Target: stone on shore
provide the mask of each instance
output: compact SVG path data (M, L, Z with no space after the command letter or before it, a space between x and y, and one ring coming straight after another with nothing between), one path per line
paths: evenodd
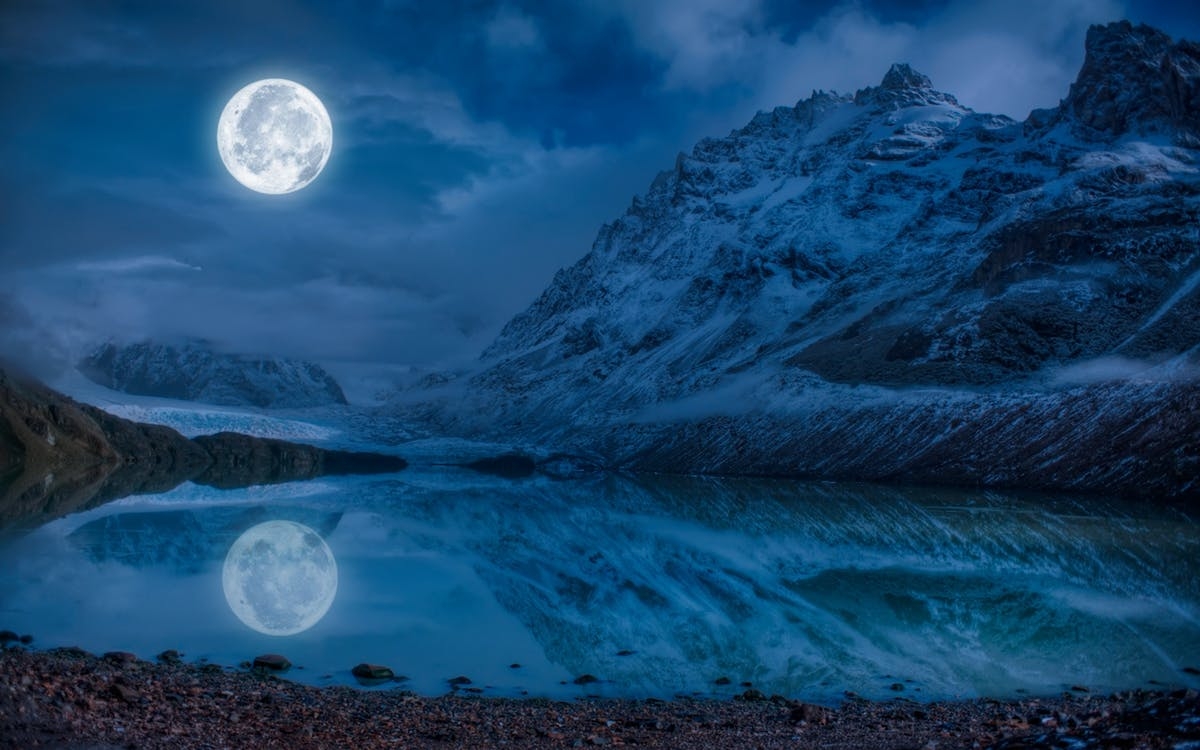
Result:
M103 660L118 664L130 664L138 661L138 657L133 653L125 651L110 651L103 654Z
M292 664L286 657L278 654L263 654L255 657L252 663L252 669L263 669L271 671L285 671L291 668Z
M360 663L351 670L353 676L362 680L375 680L379 681L392 679L395 675L393 670L388 667L376 664Z

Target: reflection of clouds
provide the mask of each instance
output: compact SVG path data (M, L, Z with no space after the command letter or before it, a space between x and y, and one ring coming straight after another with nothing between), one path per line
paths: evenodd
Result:
M338 586L337 565L331 550L317 532L299 523L275 520L252 526L234 542L225 558L222 580L226 601L236 616L250 628L268 635L294 635L310 628L322 619L332 605Z

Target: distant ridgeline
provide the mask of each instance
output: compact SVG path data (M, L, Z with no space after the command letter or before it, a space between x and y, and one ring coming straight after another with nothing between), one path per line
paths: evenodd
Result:
M122 346L108 342L78 363L77 369L92 381L109 388L131 394L188 400L221 405L253 406L263 408L295 408L347 403L340 385L323 368L313 363L277 358L258 358L213 352L203 341L191 341L179 346L150 342L142 342Z
M1051 488L1195 498L1200 488L1200 45L1122 21L1089 29L1082 71L1058 107L1033 112L1025 121L973 112L906 65L893 66L880 85L847 95L819 91L796 105L760 114L725 138L705 139L659 176L620 218L602 227L590 253L558 274L532 305L509 322L472 370L447 383L425 387L420 409L396 404L395 410L450 434L477 437L517 436L600 457L615 467L681 472L779 475Z

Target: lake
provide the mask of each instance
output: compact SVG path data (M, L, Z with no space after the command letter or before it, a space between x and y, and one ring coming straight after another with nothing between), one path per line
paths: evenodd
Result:
M846 689L874 699L900 695L917 699L1056 693L1079 684L1093 690L1199 683L1182 668L1200 666L1200 526L1179 511L1098 499L770 480L601 476L567 481L540 477L512 480L451 468L419 467L390 476L344 478L226 491L186 484L162 495L131 497L0 540L0 627L34 634L38 648L77 645L91 651L127 650L146 658L171 647L194 659L232 666L263 652L284 653L295 665L287 678L314 684L355 684L349 670L361 661L387 665L410 679L382 686L439 695L461 674L486 695L669 697L678 694L733 696L750 684L765 693L836 702ZM283 597L269 606L304 610L305 586L331 582L337 587L292 635L270 635L247 619L245 597ZM326 551L337 564L296 562L260 539L225 561L241 535L270 521L287 521L306 531L296 554ZM256 549L276 562L274 578L227 596L229 571L246 570ZM583 674L599 681L576 685Z

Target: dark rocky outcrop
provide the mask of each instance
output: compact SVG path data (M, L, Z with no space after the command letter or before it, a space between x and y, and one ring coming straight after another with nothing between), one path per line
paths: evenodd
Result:
M1073 125L1087 129L1087 135L1098 133L1113 137L1135 130L1176 134L1193 147L1200 144L1195 138L1200 126L1200 44L1186 40L1176 42L1163 32L1148 26L1123 21L1104 26L1094 26L1088 31L1084 64L1066 99L1062 102L1052 121L1070 121Z
M482 458L465 464L466 467L480 473L513 479L531 476L537 471L537 464L534 458L526 455L514 453L509 453L498 456Z
M270 671L286 671L291 668L292 664L286 657L281 655L272 653L257 656L253 659L252 668Z
M169 427L133 422L71 399L27 378L17 377L0 368L0 526L34 524L131 494L164 492L187 480L222 488L230 488L307 479L327 474L398 472L407 462L396 456L330 450L234 433L222 433L190 440Z
M394 671L388 667L380 665L367 663L360 663L352 669L352 675L360 680L373 681L379 681L390 680L395 677Z
M224 489L257 484L269 484L328 475L395 472L403 469L407 465L404 459L391 455L329 450L275 439L259 438L231 432L213 434L192 439L213 459L207 468L191 481Z

